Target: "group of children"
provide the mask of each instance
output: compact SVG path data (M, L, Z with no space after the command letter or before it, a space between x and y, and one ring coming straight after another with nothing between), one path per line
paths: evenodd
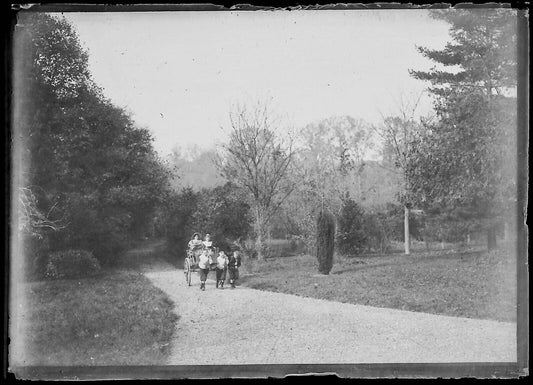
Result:
M197 263L199 268L201 285L200 284L200 289L205 291L205 285L211 264L216 264L215 270L216 272L216 288L223 289L226 278L226 273L228 271L231 288L235 288L235 283L239 276L239 271L238 269L241 265L241 258L237 250L235 251L228 256L223 250L220 250L215 261L213 261L214 247L210 234L206 234L204 242L199 239L199 234L195 233L188 246L191 253L194 257L194 250L201 250Z

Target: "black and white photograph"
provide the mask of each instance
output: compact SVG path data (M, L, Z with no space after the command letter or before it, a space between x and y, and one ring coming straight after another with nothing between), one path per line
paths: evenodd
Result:
M523 62L528 30L525 12L505 5L463 8L411 8L250 9L206 7L49 7L36 5L19 8L12 29L10 189L8 370L19 379L105 379L273 377L289 374L332 373L342 377L517 377L528 374L528 291L525 217L527 192L527 106L523 99L530 69Z

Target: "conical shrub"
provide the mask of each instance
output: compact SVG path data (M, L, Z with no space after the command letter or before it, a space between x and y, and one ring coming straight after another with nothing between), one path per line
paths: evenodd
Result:
M331 271L333 262L335 231L335 219L332 214L321 211L317 220L317 257L319 265L319 272L327 275Z

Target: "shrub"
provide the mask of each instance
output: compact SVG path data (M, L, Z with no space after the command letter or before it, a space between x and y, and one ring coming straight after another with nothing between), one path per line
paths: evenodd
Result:
M386 252L388 250L390 241L394 233L394 222L386 213L380 212L370 212L365 214L364 223L364 231L367 236L366 240L366 244L369 248L382 253Z
M382 253L387 252L390 246L391 241L403 242L404 238L404 207L396 204L389 203L384 207L377 208L364 213L363 230L366 237L365 244L369 248ZM421 239L422 223L420 218L415 215L410 215L410 223L409 228L411 236L415 239Z
M97 259L90 252L83 250L65 250L51 253L48 258L45 270L45 275L47 278L56 279L85 277L97 274L100 270L100 265Z
M338 249L341 254L355 254L362 250L367 242L367 238L364 227L364 214L363 209L353 200L348 198L343 201L340 217L338 223L338 232L337 237L338 245Z
M318 217L317 222L317 257L319 264L319 272L327 275L331 271L333 263L334 244L335 234L335 218L329 213L321 212Z
M291 237L289 241L289 245L288 250L292 253L298 252L297 251L299 246L297 240L293 237Z

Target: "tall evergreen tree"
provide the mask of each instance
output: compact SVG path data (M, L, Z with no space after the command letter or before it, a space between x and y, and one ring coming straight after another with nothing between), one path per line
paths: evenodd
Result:
M328 275L333 267L333 260L335 236L335 218L330 212L321 211L317 219L317 232L316 253L319 265L318 269L321 274Z
M419 51L437 64L429 71L411 71L412 77L431 82L430 91L435 95L435 109L439 120L434 124L429 124L415 139L409 155L409 177L417 181L413 187L420 205L466 220L474 221L481 227L488 230L488 248L495 247L495 226L505 215L514 202L515 193L516 157L515 147L516 127L516 98L514 94L516 86L516 11L507 9L458 9L450 10L432 11L432 17L450 22L450 33L452 40L441 51L420 47Z
M18 186L28 190L38 212L47 214L48 223L62 224L42 234L51 249L80 248L92 251L99 259L110 260L128 239L145 232L155 206L160 202L166 192L167 174L153 150L149 131L135 126L129 115L105 98L92 79L88 67L88 54L82 47L75 32L66 20L41 13L20 13L15 35L15 112L14 127L16 135L22 139L17 142L17 162L22 165L18 172Z

